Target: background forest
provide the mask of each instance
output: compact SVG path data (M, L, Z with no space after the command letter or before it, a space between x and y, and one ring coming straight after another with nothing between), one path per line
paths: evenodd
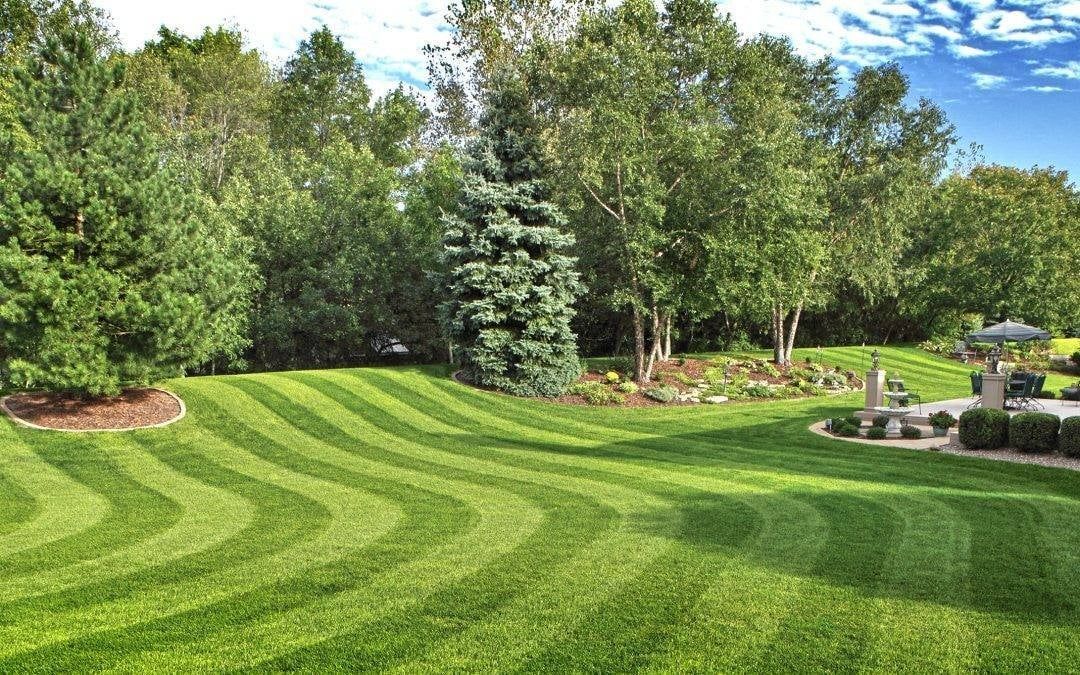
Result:
M670 352L769 345L779 363L790 359L793 346L959 338L966 328L1006 317L1039 325L1063 336L1080 335L1080 194L1063 171L984 165L975 149L958 153L953 128L934 102L915 98L897 65L867 68L844 81L832 61L807 61L785 40L764 36L745 40L708 0L670 0L660 12L650 0L627 0L616 7L586 0L464 1L450 10L451 42L430 47L430 92L397 89L373 98L357 58L326 28L312 34L285 64L269 64L234 27L210 27L193 39L162 26L158 38L132 54L119 50L106 18L89 3L66 0L0 0L0 379L11 384L112 392L122 383L173 374L336 366L378 361L399 341L416 361L446 360L467 328L455 312L470 292L452 265L461 263L462 223L494 203L484 197L484 138L516 163L546 224L536 252L556 251L575 313L561 312L582 355L635 354L637 379ZM491 100L514 101L512 133L492 129Z

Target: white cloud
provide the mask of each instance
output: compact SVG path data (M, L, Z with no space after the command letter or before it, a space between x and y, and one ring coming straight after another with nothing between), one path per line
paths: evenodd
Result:
M1000 88L1008 82L1008 78L1004 76L994 74L978 73L972 73L971 78L975 87L984 90Z
M281 65L295 50L298 43L325 23L364 64L368 82L376 94L381 94L403 81L418 84L426 81L426 61L421 49L427 44L445 42L446 0L392 0L384 2L353 0L297 0L273 2L262 0L186 0L182 2L149 2L145 0L95 0L96 4L109 13L125 47L136 48L155 37L158 26L165 25L189 35L198 35L206 25L232 24L241 28L247 40L273 63Z
M950 45L950 50L957 58L971 58L991 56L997 53L995 52L961 44Z
M1021 91L1025 91L1039 93L1054 93L1063 91L1063 88L1056 86L1026 86L1021 88Z
M971 23L971 28L974 33L995 41L1025 43L1035 45L1067 41L1074 37L1072 33L1056 28L1056 22L1050 18L1034 19L1025 12L1018 10L991 10L977 13Z
M1061 64L1054 65L1046 64L1034 69L1032 73L1039 76L1052 77L1071 79L1080 79L1080 61L1071 61Z

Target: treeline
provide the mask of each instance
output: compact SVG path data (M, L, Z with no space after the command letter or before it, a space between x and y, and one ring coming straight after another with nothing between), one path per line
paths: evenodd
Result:
M929 100L913 101L905 75L894 64L864 69L845 81L835 62L803 59L784 40L763 36L745 40L709 0L670 0L661 12L648 0L627 0L616 7L589 0L458 3L449 10L450 42L429 47L431 96L400 89L373 98L360 63L327 28L313 33L280 68L270 64L232 28L210 28L194 39L162 27L157 38L131 54L118 49L106 21L91 5L70 0L0 0L0 375L8 384L103 391L164 374L345 365L372 361L396 339L418 360L444 360L471 329L453 314L474 293L449 266L462 259L462 219L487 222L523 207L486 198L475 137L503 146L503 169L527 173L529 196L568 239L549 229L528 254L538 261L567 245L583 287L571 326L582 354L632 353L639 379L646 379L651 363L676 351L768 344L782 363L795 345L912 340L957 333L971 317L1023 319L1063 334L1080 330L1080 197L1064 172L982 165L950 166L956 138L943 112ZM508 82L513 82L514 124L496 133L483 125L485 106Z

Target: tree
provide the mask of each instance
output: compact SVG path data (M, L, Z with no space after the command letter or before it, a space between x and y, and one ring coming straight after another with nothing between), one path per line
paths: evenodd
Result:
M27 149L0 140L4 153L0 190L0 369L17 384L113 395L124 382L145 382L207 361L221 351L238 344L222 315L238 309L230 284L245 277L246 270L211 244L198 202L184 177L163 166L161 151L142 126L135 100L121 88L122 67L105 65L87 32L68 31L59 38L48 38L39 55L17 70L12 95L18 106L19 123L34 143Z
M274 98L272 136L276 147L298 149L313 155L336 139L361 146L369 121L371 93L365 82L362 66L355 57L327 27L323 26L304 41L285 65L282 83Z
M916 300L918 313L928 325L943 316L973 312L994 320L1024 320L1058 333L1074 326L1080 313L1080 279L1075 270L1080 253L1080 194L1069 182L1067 174L1050 168L1026 170L994 164L975 167L968 175L951 175L939 188L920 238L908 260L918 281L906 291Z
M691 209L672 209L694 176L721 153L716 94L729 69L728 62L738 39L733 25L715 16L715 7L706 0L672 0L660 15L649 0L628 0L617 7L585 14L573 36L556 48L545 107L553 111L549 134L568 207L576 213L573 223L589 287L612 308L629 312L634 336L634 378L643 383L651 377L652 362L663 354L663 335L670 316L682 306L687 287L697 283L704 266L683 265L704 249L710 220ZM651 323L652 349L646 350L647 322Z
M566 222L558 209L546 199L548 189L543 180L543 167L528 97L520 80L509 77L493 89L481 124L482 134L470 150L460 201L461 216L446 218L445 254L448 301L443 305L450 338L462 346L462 368L475 383L524 396L557 396L581 374L575 339L570 327L574 301L583 291L574 263L564 252L573 245L573 237L559 230Z

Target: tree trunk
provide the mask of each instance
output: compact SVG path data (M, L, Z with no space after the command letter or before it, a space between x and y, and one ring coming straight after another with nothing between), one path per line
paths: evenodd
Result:
M641 385L647 384L645 365L645 334L644 319L641 314L640 309L635 305L632 311L632 320L634 335L634 380Z
M792 364L792 355L796 334L803 309L803 302L799 301L792 315L786 338L786 344L784 354L785 364Z
M664 329L664 348L662 356L662 361L667 361L671 358L672 346L672 314L670 311L666 317Z
M657 359L662 358L663 353L662 346L662 334L663 336L661 315L655 303L652 308L652 344L645 372L645 382L651 381L652 376L652 372Z
M774 361L777 365L785 365L785 343L784 326L786 314L779 305L774 305L772 318L773 324L772 330Z

